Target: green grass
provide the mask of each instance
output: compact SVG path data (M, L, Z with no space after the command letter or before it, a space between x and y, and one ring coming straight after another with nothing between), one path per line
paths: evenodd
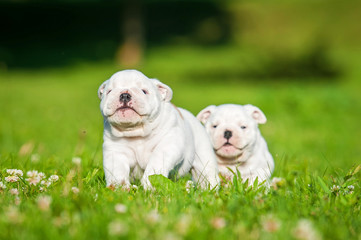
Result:
M145 62L139 69L150 77L155 77L172 87L174 94L173 103L196 113L208 105L226 103L253 104L261 108L269 119L266 125L260 127L274 157L276 166L273 176L282 178L276 189L250 188L236 180L227 187L221 187L218 192L194 189L186 190L187 177L174 182L158 177L152 179L157 191L145 193L140 186L129 191L105 189L101 152L102 136L102 121L96 92L99 85L118 69L111 63L81 64L63 69L35 70L24 70L0 72L0 177L7 187L0 192L0 239L221 239L359 239L361 230L360 203L361 192L359 167L361 152L360 144L361 100L359 94L361 74L356 66L360 59L355 55L335 53L339 62L345 64L345 74L336 81L302 79L264 80L241 78L234 74L226 78L206 79L207 74L189 74L196 72L206 73L214 68L232 70L240 64L238 60L248 57L227 48L205 49L160 48L151 50L147 53ZM51 184L43 193L38 186L29 185L25 175L28 170L38 170L48 175L59 174L60 180ZM7 183L4 178L8 176L6 169L23 169L24 175L17 183ZM39 199L43 196L51 196L50 207L39 208ZM81 157L81 165L73 163L73 157ZM19 190L18 198L10 192L13 187ZM120 213L115 210L116 204L122 204ZM80 193L74 193L71 187L77 187Z

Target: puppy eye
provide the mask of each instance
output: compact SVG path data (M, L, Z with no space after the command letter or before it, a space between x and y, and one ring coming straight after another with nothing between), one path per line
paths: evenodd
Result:
M214 125L211 127L216 128L217 128L217 125Z
M246 129L248 127L244 126L239 127L242 129Z
M148 94L148 91L144 89L142 89L142 91L144 94Z
M108 90L107 94L108 94L113 90Z

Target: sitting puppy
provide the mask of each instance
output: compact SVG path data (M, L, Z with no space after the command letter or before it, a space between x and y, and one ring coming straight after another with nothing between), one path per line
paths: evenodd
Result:
M176 169L181 176L191 171L193 179L203 187L216 187L219 183L218 171L216 159L206 132L201 124L190 112L176 107L170 103L172 96L172 90L166 85L155 79L150 79L137 70L125 70L116 73L99 87L98 95L101 100L100 107L104 120L103 164L107 186L121 185L126 187L130 187L130 177L139 178L144 188L148 189L152 187L148 177L155 174L161 174L167 178L171 170Z
M218 106L211 105L201 111L197 117L205 126L213 145L214 152L216 153L220 173L227 179L232 179L233 175L232 171L235 173L239 171L243 180L249 179L249 183L252 184L258 176L258 182L262 182L270 177L274 167L273 159L268 150L267 145L258 128L258 124L262 124L266 123L266 117L260 109L251 105L245 105L225 104Z

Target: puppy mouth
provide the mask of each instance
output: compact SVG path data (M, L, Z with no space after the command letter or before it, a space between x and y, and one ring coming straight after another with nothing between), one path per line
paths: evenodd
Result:
M133 108L129 106L122 106L116 109L116 111L119 111L132 110L136 112L137 111Z
M217 151L223 148L224 147L234 147L234 148L239 150L242 151L248 146L248 144L242 147L238 147L232 144L228 141L226 142L218 148L215 148L216 152Z
M224 144L217 148L213 148L217 151L224 147L229 147L233 146L234 148L233 144L232 144L228 141L224 143Z
M226 162L233 161L239 159L243 155L245 150L249 144L246 144L246 145L242 147L238 147L227 141L223 145L218 148L214 148L216 155L221 158Z
M134 108L128 105L123 105L119 107L114 111L115 112L111 115L113 115L118 112L120 111L121 112L129 111L133 111L137 114L140 115Z
M247 145L243 147L237 147L232 144L228 142L227 142L217 149L215 149L215 152L218 157L218 164L223 165L238 164L242 163L242 160L241 159L244 153L244 149L248 146Z

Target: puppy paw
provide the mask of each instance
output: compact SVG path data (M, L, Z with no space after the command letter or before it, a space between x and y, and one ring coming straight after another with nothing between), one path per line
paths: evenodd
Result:
M151 182L150 182L148 177L143 177L141 181L142 187L143 185L144 190L149 191L153 191L156 189L152 186Z
M120 180L122 181L111 181L108 185L107 183L107 188L108 188L113 191L114 191L120 188L121 189L126 191L130 191L131 187L131 185L129 181L125 180Z

